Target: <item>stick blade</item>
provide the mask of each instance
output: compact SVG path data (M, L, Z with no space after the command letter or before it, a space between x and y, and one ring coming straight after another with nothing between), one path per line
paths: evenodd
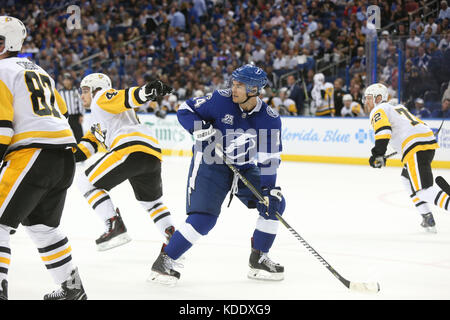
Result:
M378 293L380 290L380 286L378 282L350 282L350 287L348 288L352 291L363 293Z

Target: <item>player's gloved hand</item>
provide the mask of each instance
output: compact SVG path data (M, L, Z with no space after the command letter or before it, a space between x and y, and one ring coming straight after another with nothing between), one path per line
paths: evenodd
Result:
M99 123L98 123L91 125L91 132L106 150L105 140L106 138L106 131L102 131Z
M384 156L376 156L372 155L369 159L369 163L371 167L376 168L381 168L386 165L386 158L385 160Z
M215 135L216 129L213 128L212 124L202 122L202 126L201 129L196 129L198 130L193 131L193 138L197 141L205 141Z
M284 198L281 192L281 188L277 187L270 189L264 187L262 190L262 196L265 198L269 205L268 204L268 208L265 203L261 202L257 202L257 208L258 212L262 215L270 216L274 216L277 211L280 215L284 212L286 203Z
M139 93L139 97L144 101L155 100L158 96L163 96L172 92L174 90L169 86L168 86L161 81L159 80L154 80L141 87Z
M159 118L164 119L166 117L167 111L164 109L159 109L159 108L155 111L155 115Z

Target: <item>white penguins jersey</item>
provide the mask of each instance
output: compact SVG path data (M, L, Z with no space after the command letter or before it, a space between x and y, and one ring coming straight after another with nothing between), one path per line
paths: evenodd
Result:
M334 86L329 81L321 85L317 83L313 88L311 92L312 99L314 100L315 110L315 115L318 116L330 115L335 113L334 104Z
M69 146L76 146L76 142L67 120L64 116L67 112L67 106L55 87L54 81L45 70L26 58L12 57L0 60L0 148L7 154L13 151L25 148L61 148Z
M402 162L407 163L410 157L419 151L432 150L439 148L433 132L424 122L413 115L401 104L395 106L388 103L382 103L373 108L370 114L370 122L375 134L375 140L384 139L389 139L392 146L395 151L402 155Z
M366 116L362 107L361 104L358 103L354 101L352 101L349 107L347 107L344 105L341 110L341 115L345 117L347 116L352 117L362 117Z
M124 90L106 89L100 91L95 94L91 103L90 107L94 122L98 122L102 130L106 132L105 144L108 150L126 149L131 152L140 151L151 154L161 159L161 151L158 140L154 138L153 133L149 126L141 124L134 109L146 102L141 101L137 93L139 87L133 87Z

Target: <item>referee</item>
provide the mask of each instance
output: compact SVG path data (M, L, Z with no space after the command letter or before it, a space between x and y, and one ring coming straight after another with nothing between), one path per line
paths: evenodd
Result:
M67 105L68 113L68 121L71 128L74 134L77 143L79 143L83 135L83 131L82 126L84 110L80 96L78 90L74 88L72 76L68 73L63 74L63 89L60 90L60 93Z

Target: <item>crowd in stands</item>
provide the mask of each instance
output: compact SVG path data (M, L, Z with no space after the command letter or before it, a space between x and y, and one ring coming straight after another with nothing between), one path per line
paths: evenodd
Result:
M380 26L377 55L377 79L387 84L393 97L415 111L417 99L422 99L431 113L439 109L449 95L450 65L450 9L445 1L420 1L382 0L179 0L109 0L74 1L38 0L33 2L17 0L0 0L0 15L12 15L22 20L28 28L28 36L22 52L47 70L61 85L63 73L69 72L79 82L84 75L94 72L101 72L110 75L114 87L121 88L143 84L151 78L158 78L175 88L174 94L158 104L165 104L168 112L175 112L177 103L191 97L227 87L232 70L246 63L253 63L261 67L268 73L270 82L262 96L273 105L274 97L282 98L277 107L284 106L283 101L289 99L293 102L283 114L308 115L314 74L323 69L327 80L334 84L335 116L342 116L343 96L350 93L354 101L360 102L367 80L366 37L374 30L366 15L368 6L375 5L380 8ZM74 4L81 8L81 29L70 29L71 15L66 8ZM402 53L400 67L398 62L399 47ZM334 70L325 68L331 65L337 66ZM402 97L396 97L400 89ZM402 87L398 88L398 77Z

